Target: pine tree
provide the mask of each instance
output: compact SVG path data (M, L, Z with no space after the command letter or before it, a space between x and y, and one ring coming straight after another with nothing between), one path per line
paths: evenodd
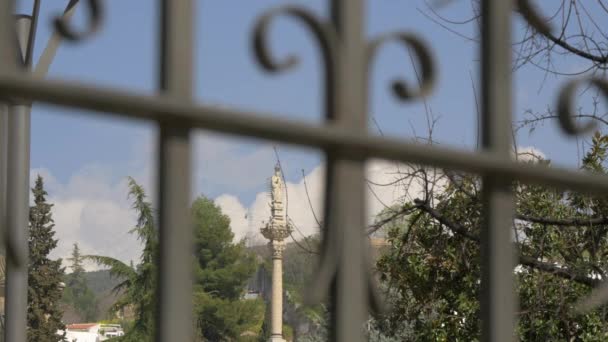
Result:
M240 340L241 334L247 331L256 333L260 331L264 318L264 303L260 300L241 300L247 281L255 273L256 263L254 256L245 249L244 241L234 242L234 235L230 227L230 220L228 216L222 213L221 208L208 198L201 196L195 200L192 206L194 229L195 260L194 267L195 278L194 301L195 319L201 334L206 341Z
M64 292L63 301L71 305L85 321L93 321L97 318L98 310L97 299L96 301L95 295L88 286L85 277L85 271L83 265L84 257L81 253L78 244L74 243L72 254L72 257L68 258L71 263L70 268L73 272L66 276L66 288Z
M29 251L28 284L27 339L31 342L52 342L63 341L64 337L56 333L65 328L61 320L62 314L59 304L62 294L61 284L64 274L64 270L61 266L61 260L52 260L47 256L57 245L57 241L54 237L54 224L51 212L52 204L47 203L46 198L47 193L44 189L42 177L38 176L32 190L34 197L34 206L30 207L29 228Z

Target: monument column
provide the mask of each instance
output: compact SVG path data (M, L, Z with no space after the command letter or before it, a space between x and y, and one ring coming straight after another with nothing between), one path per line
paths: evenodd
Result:
M283 197L284 199L284 184L282 180L280 166L277 164L270 183L271 203L271 217L268 223L261 228L261 232L263 236L270 240L269 245L271 249L273 262L272 279L271 310L271 316L270 320L271 326L271 333L270 342L284 342L282 333L283 295L282 262L284 247L284 239L290 235L291 231L291 227L288 223L284 211Z
M282 268L282 256L284 248L284 245L282 241L273 241L271 243L273 263L272 282L272 292L271 315L271 342L284 341L282 333L283 293Z

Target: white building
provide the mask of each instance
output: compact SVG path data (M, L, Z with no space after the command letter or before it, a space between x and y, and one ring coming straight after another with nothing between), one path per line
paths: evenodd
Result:
M110 324L88 323L80 323L78 324L71 324L66 326L65 337L68 342L99 342L107 340L113 337L123 336L124 333L120 325ZM58 333L62 334L63 330Z

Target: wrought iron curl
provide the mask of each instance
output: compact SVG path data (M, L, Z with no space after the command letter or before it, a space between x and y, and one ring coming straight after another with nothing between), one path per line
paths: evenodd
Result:
M588 133L597 129L597 123L593 121L590 121L581 126L576 123L572 114L575 112L575 103L577 96L577 89L584 83L589 83L589 84L597 87L603 94L608 102L608 81L598 78L591 78L589 79L577 79L569 81L561 90L559 94L557 110L562 129L568 134L573 135Z
M271 10L262 15L255 24L253 42L253 47L255 55L258 61L265 70L272 72L277 72L287 70L296 66L299 62L298 56L290 55L281 60L275 59L270 52L271 50L268 40L270 25L275 18L279 16L289 16L301 22L313 35L319 45L327 75L331 74L330 70L334 60L333 45L335 41L335 32L327 25L317 20L313 14L302 8L295 6L283 6Z
M597 78L583 78L569 81L561 88L557 102L558 118L561 128L566 134L574 136L584 134L594 130L597 126L595 122L589 122L583 125L578 125L574 119L575 115L575 102L577 95L577 89L583 83L588 83L599 88L608 100L608 83L604 80ZM517 4L518 10L530 25L540 33L549 38L553 37L553 29L550 24L539 15L534 7L530 4L529 0L517 0Z
M517 9L528 23L533 27L540 33L544 35L548 35L552 32L552 28L547 21L542 18L537 12L535 8L530 4L529 0L517 0Z
M56 31L64 38L69 41L73 41L74 42L82 40L90 36L98 31L103 20L103 11L99 0L87 0L87 9L89 20L86 28L81 31L76 30L69 24L67 19L64 16L60 15L54 18L53 23ZM73 7L80 1L78 0L71 0L66 9L65 12L69 11Z
M412 49L420 66L421 70L419 85L417 89L408 85L404 80L400 79L393 81L391 87L395 96L404 101L412 99L426 96L433 90L435 83L435 63L432 55L424 42L419 38L412 34L400 32L394 32L382 35L372 40L368 46L368 69L379 48L384 44L390 42L396 42L408 48Z

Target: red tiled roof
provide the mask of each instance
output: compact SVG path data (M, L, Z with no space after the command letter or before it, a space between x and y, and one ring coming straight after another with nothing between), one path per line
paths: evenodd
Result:
M79 323L75 324L70 324L66 326L67 329L74 330L88 330L91 328L96 326L98 324L96 323Z

